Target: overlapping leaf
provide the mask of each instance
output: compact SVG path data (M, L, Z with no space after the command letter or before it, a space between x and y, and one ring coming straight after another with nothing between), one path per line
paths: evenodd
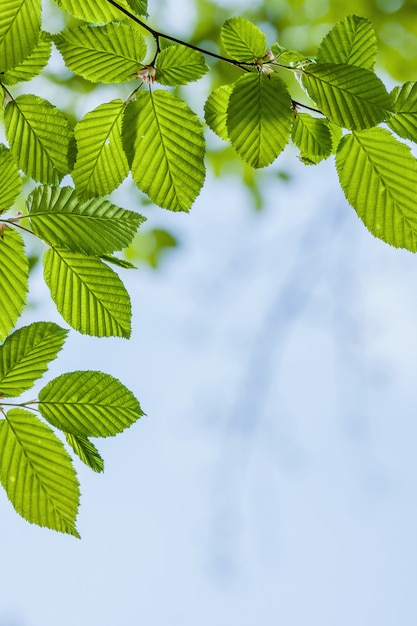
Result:
M206 74L209 69L202 53L182 45L173 45L167 47L161 51L157 58L156 73L155 80L164 85L173 85L171 86L183 85L197 80Z
M38 40L41 21L41 0L7 0L7 2L2 0L0 26L0 71L6 71L16 67L28 56L30 55Z
M129 338L131 329L131 305L129 296L122 282L117 274L98 258L85 256L81 254L60 248L54 248L47 251L44 258L44 277L58 310L67 323L82 333L101 337L106 336L115 336Z
M88 197L108 194L120 185L129 172L129 166L124 152L121 138L122 118L125 108L125 103L121 100L114 100L110 103L101 104L88 114L75 126L75 136L77 143L77 157L72 175L75 184L79 195Z
M392 93L394 114L387 122L392 130L401 137L417 142L417 82L408 82L400 87L395 87Z
M234 17L226 20L221 29L221 40L228 54L235 60L246 62L252 62L257 59L260 60L266 54L266 38L263 32L258 29L252 22L240 17Z
M286 87L282 80L273 75L269 78L264 74L250 73L240 78L234 85L229 101L227 116L227 122L228 136L233 146L242 159L250 165L257 168L264 167L272 163L284 148L288 142L293 121L292 102Z
M8 148L4 145L0 143L0 214L10 208L13 204L20 191L22 182L16 162L13 158Z
M30 80L39 74L42 69L46 66L50 58L52 43L50 35L47 33L42 32L38 42L30 55L20 64L6 72L1 78L3 83L10 86L21 82Z
M0 342L6 337L14 326L22 311L25 304L28 287L28 274L29 270L27 257L25 253L23 240L20 235L14 230L9 228L2 232L0 239L0 312Z
M1 483L16 511L29 522L58 531L79 537L75 524L79 501L79 487L75 471L70 458L61 441L57 438L49 427L41 422L28 411L21 409L13 409L8 412L0 430L0 477Z
M136 72L140 69L140 63L146 55L146 46L144 38L136 29L127 24L121 23L113 23L101 26L87 25L63 31L53 38L64 59L65 63L71 71L93 82L115 83L133 80Z
M25 94L8 103L5 110L5 124L7 137L13 154L20 168L30 177L39 182L50 184L58 184L62 177L70 171L72 132L67 119L63 113L46 100L30 94Z
M9 336L0 348L0 397L15 397L32 387L35 381L41 377L47 371L49 363L56 358L63 345L68 331L53 323L38 322L19 329Z
M66 440L73 450L81 460L85 464L94 471L99 473L104 471L104 462L97 449L91 441L86 437L69 433L65 433Z
M175 211L189 211L204 182L205 174L204 158L205 146L202 124L197 117L185 103L173 94L166 91L158 90L153 92L140 92L135 101L130 102L126 109L123 126L123 142L135 183L154 202L161 207Z
M331 63L319 64L312 63L305 67L302 82L311 98L315 101L322 112L332 121L342 127L354 130L359 130L375 126L390 117L391 99L382 82L372 71L352 65Z
M106 0L54 0L58 6L68 13L82 20L99 24L107 23L113 20L118 20L122 19L124 15L121 11L114 7ZM136 11L138 15L146 15L147 7L147 0L117 0L118 4L127 10Z
M350 64L371 70L374 66L377 52L377 40L375 30L372 24L368 19L354 15L346 17L337 23L324 38L317 52L317 59L318 63Z
M223 140L228 140L227 123L227 111L229 103L230 95L233 89L233 85L229 84L230 85L223 85L212 91L206 101L204 109L205 119L209 127Z
M39 392L39 409L44 417L54 426L68 433L83 437L103 437L114 436L129 427L143 415L139 402L132 393L118 380L107 374L95 371L76 371L62 375L50 382Z
M51 245L63 246L75 252L98 256L111 253L124 248L130 244L139 226L145 219L140 214L123 209L102 198L94 198L82 203L77 196L75 190L70 187L51 187L43 186L35 189L28 197L27 206L31 227L38 236Z
M305 162L317 162L329 156L332 151L332 138L330 130L326 120L308 115L310 114L301 113L296 116L292 130L292 139L295 144L300 150L300 158Z
M417 160L412 156L409 148L395 139L388 130L375 128L345 136L341 141L336 157L336 162L340 183L347 198L369 230L377 237L394 246L417 252Z

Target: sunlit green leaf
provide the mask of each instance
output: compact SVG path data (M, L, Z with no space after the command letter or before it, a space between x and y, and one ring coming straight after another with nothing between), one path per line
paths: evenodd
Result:
M266 52L266 38L263 32L255 26L252 22L240 17L234 17L226 20L221 29L221 36L222 42L228 54L235 60L247 62L252 62L257 59L262 59Z
M0 214L10 208L13 204L20 192L22 182L16 162L13 158L9 149L4 145L0 143Z
M317 59L318 63L350 64L368 69L372 69L374 65L377 52L377 40L375 30L372 24L367 18L352 15L346 17L337 23L325 37L320 46L317 53Z
M67 119L61 111L42 98L33 95L25 94L8 103L5 110L5 124L7 137L13 154L20 168L30 177L39 182L53 184L58 184L62 177L70 171L70 156L72 133Z
M395 87L392 93L394 114L387 122L390 128L399 136L417 142L417 82L408 82L400 87Z
M0 24L0 71L6 71L19 65L26 57L30 55L38 40L41 21L41 0L2 0Z
M131 10L134 11L137 15L142 16L146 16L147 14L147 0L127 0L127 2Z
M80 332L86 334L97 336L116 336L129 338L131 329L131 305L129 296L122 282L117 274L98 258L85 256L81 254L58 248L47 250L44 259L44 277L58 310L67 323Z
M54 0L57 5L65 11L73 16L86 21L101 24L115 20L119 20L123 19L124 15L121 11L114 7L106 0ZM127 10L137 9L137 15L145 15L147 2L144 0L117 0L117 3Z
M36 380L40 378L47 371L49 363L56 358L64 343L68 331L53 323L37 322L19 329L9 336L0 348L0 397L14 397L31 388Z
M81 203L74 189L70 187L49 187L43 186L35 189L28 197L27 206L31 227L36 234L51 245L63 246L73 251L97 256L106 254L125 248L132 240L139 226L146 219L138 213L121 208L102 198L94 198Z
M340 183L347 198L369 230L377 237L396 247L404 248L417 252L417 160L412 156L409 147L395 139L388 130L376 128L347 135L342 139L336 155L336 162Z
M292 130L292 139L295 144L300 150L300 156L301 160L306 161L320 160L329 156L332 151L332 138L330 130L326 120L309 115L305 113L297 113Z
M129 103L126 109L123 126L123 141L135 183L157 205L175 211L189 211L204 182L205 174L204 158L205 146L202 124L197 117L185 103L173 94L166 91L139 92L136 100Z
M62 55L66 64L71 71L93 82L111 83L126 82L134 79L136 73L141 67L140 63L146 54L146 46L144 38L136 29L127 24L121 23L113 23L102 26L87 25L64 31L54 37L54 41Z
M204 109L205 119L209 127L223 140L228 140L227 125L227 111L229 103L230 95L233 89L233 85L229 84L230 85L223 85L212 91L206 101Z
M3 83L10 86L24 81L28 81L39 74L42 69L47 65L50 57L52 45L51 37L49 34L41 32L38 42L30 55L20 64L6 72L2 78Z
M43 416L54 426L63 431L79 436L107 437L116 435L127 428L144 415L137 399L120 381L107 374L95 371L77 371L61 375L50 382L39 392L39 409Z
M65 433L65 436L68 443L81 460L84 463L94 471L99 473L104 471L104 462L96 447L94 445L87 437L76 435L69 433Z
M129 166L124 152L121 138L122 118L125 108L125 103L121 100L114 101L100 105L86 115L75 127L75 136L77 143L77 157L72 175L77 191L80 196L84 195L88 197L108 194L120 185L129 172Z
M312 63L305 67L302 79L303 84L311 98L315 101L322 112L332 121L342 127L354 130L359 130L375 126L390 117L391 99L380 79L369 70L352 65L327 63L323 64Z
M298 64L305 59L304 55L297 51L285 48L278 43L273 43L270 50L274 57L274 60L279 63L286 66L294 66Z
M41 422L29 411L16 408L8 412L0 430L0 477L1 483L16 511L29 522L58 531L79 537L75 524L79 503L79 485L71 460L62 443L47 425Z
M14 229L8 228L2 233L0 240L0 312L0 342L6 337L14 326L22 311L26 301L26 297L28 289L28 275L29 271L28 262L25 252L22 237Z
M293 121L292 102L286 87L282 80L273 75L268 77L264 74L255 74L250 73L243 76L236 82L230 96L227 117L228 136L233 146L241 158L250 165L257 168L264 167L272 163L284 148L288 142Z
M206 74L209 69L205 61L203 54L197 51L181 45L172 45L161 51L157 58L156 71L155 80L164 85L184 85L188 83L199 79Z

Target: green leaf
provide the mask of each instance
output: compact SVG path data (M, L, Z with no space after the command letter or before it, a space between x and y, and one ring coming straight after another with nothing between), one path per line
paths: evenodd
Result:
M25 254L23 239L14 229L7 228L0 238L0 283L1 287L0 292L0 342L7 336L21 314L26 301L26 296L28 289L28 277L29 269L28 260Z
M13 154L20 168L30 177L39 182L53 184L58 184L62 177L70 171L70 156L72 133L67 119L64 113L42 98L28 94L18 97L7 104L5 111L5 124L7 137Z
M82 20L99 24L105 23L114 20L120 20L124 18L124 14L105 0L54 0L57 5L65 11L73 16ZM128 10L138 8L138 15L145 15L147 2L144 0L118 0L118 4Z
M202 53L182 45L172 45L161 51L157 57L155 80L164 85L173 85L171 86L183 85L199 79L206 74L209 68L205 62L205 59Z
M104 462L96 447L94 445L88 438L70 433L65 433L65 436L68 443L81 460L84 463L94 471L99 473L104 471Z
M115 100L111 102L102 104L87 114L75 127L75 136L77 143L77 157L72 175L78 194L90 197L110 193L120 185L129 172L129 166L124 152L121 138L122 118L125 108L125 103L121 100Z
M96 256L107 254L124 248L130 244L139 226L146 219L140 214L123 209L102 198L94 198L82 203L77 196L75 190L70 187L51 187L43 186L35 189L29 196L27 202L27 208L31 226L34 232L41 238L49 244L65 247L75 252Z
M95 371L77 371L61 375L50 382L39 392L39 409L44 418L51 424L61 430L79 436L107 437L116 435L129 427L144 414L137 399L120 381L107 374Z
M252 22L240 17L236 17L226 20L221 29L221 40L227 52L233 59L244 62L251 62L262 59L266 52L266 38L263 32L258 29Z
M341 141L336 156L336 164L341 186L349 202L354 208L368 229L377 237L396 247L404 248L417 252L417 160L412 156L409 148L395 139L388 130L377 128L347 135Z
M14 85L20 82L27 81L38 75L43 68L47 65L50 57L52 45L51 36L47 33L41 32L40 35L39 40L31 54L20 64L7 72L2 77L2 82L7 85Z
M233 89L233 84L229 85L223 85L212 91L206 101L204 109L205 119L209 127L223 140L228 140L227 123L227 111L229 103L230 95Z
M107 263L109 263L122 268L125 269L137 269L137 267L133 264L126 260L112 255L101 255L100 258Z
M57 248L47 250L44 259L44 277L58 310L66 322L81 333L102 337L115 336L129 338L131 330L131 305L129 296L122 282L117 274L98 258L85 256L81 254Z
M372 24L368 19L354 15L346 17L337 23L325 37L320 46L317 53L317 61L321 64L325 63L348 64L357 66L371 70L374 66L377 52L377 40L375 30Z
M205 176L204 156L205 146L202 124L194 113L184 102L173 94L166 91L139 92L136 100L129 103L126 109L123 125L123 142L135 183L154 202L161 207L175 211L188 211L201 190Z
M14 397L31 388L36 380L42 377L47 370L50 362L56 358L64 343L68 331L53 323L38 322L19 329L9 336L0 348L0 397Z
M21 409L12 409L8 413L0 431L0 477L1 483L16 511L29 522L58 531L79 537L75 524L79 503L79 485L71 460L62 443L47 425L43 424L28 411Z
M274 75L268 77L264 74L251 73L243 76L235 83L230 97L227 118L228 135L233 147L242 159L250 165L257 168L264 167L272 163L284 148L288 142L293 121L292 104L291 98L283 81Z
M63 31L54 37L54 41L62 55L66 64L70 70L90 81L94 82L111 83L126 82L134 79L136 73L140 68L140 61L146 56L146 46L144 38L135 28L123 23L114 23L101 26L87 25Z
M20 191L22 183L18 168L16 162L13 158L8 148L4 144L0 144L0 214L7 210L12 206Z
M0 23L0 71L6 71L19 65L26 57L30 55L38 40L41 21L41 0L2 0L1 16Z
M134 11L137 15L142 16L147 16L147 0L127 0L127 2L132 11Z
M274 57L274 60L279 63L286 66L295 66L299 64L303 61L305 61L305 56L297 51L290 49L285 48L278 43L271 44L270 50Z
M317 162L331 155L332 149L332 135L326 120L322 119L303 113L297 113L292 130L292 139L295 144L300 150L301 154L300 156L301 160L309 162Z
M323 113L332 121L342 127L354 130L359 130L375 126L386 119L391 115L390 110L392 104L391 99L380 79L371 71L363 68L345 64L316 64L312 63L305 67L302 82L309 95L317 104Z
M399 136L417 142L417 82L408 82L403 85L395 88L392 92L394 115L387 122L390 128Z

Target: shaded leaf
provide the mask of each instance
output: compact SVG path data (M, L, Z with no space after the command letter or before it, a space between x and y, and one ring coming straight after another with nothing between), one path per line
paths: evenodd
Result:
M395 88L392 92L394 114L387 122L390 128L399 136L417 142L417 82L408 82L403 85Z
M0 71L6 71L19 65L26 57L30 55L38 40L41 21L41 0L7 0L7 2L2 1L0 27Z
M227 111L229 103L230 95L233 89L233 84L228 85L223 85L212 91L206 101L204 109L205 119L209 127L223 140L228 140L227 125Z
M42 377L47 370L50 362L56 358L64 343L68 331L53 323L38 322L17 330L9 336L0 348L0 397L14 397L31 388L36 380Z
M235 60L247 62L252 62L257 59L262 59L266 52L266 37L252 22L240 17L234 17L226 20L221 29L221 40L228 54Z
M347 135L341 141L336 156L336 164L341 186L349 202L353 206L368 229L377 237L394 246L417 252L417 160L412 156L409 148L395 139L387 129L376 128Z
M94 445L88 438L70 433L65 433L66 440L71 447L84 464L91 468L94 471L100 473L104 471L104 462L96 447Z
M27 81L38 75L43 68L47 65L50 57L52 45L51 36L47 33L41 32L39 39L31 54L22 61L22 63L6 72L2 78L2 82L7 85L14 85L20 82Z
M186 47L182 45L173 45L167 47L160 52L157 58L155 80L164 85L184 85L188 83L199 79L206 74L209 69L201 52Z
M86 256L60 248L54 248L47 251L44 258L44 277L58 310L67 323L77 330L82 333L101 337L106 336L116 336L129 338L131 329L131 305L129 296L122 282L117 274L98 258Z
M7 210L12 206L20 191L22 183L18 168L16 162L12 156L10 150L4 145L0 143L0 214Z
M29 271L28 260L25 253L23 239L14 229L8 228L3 232L3 236L0 239L0 283L1 287L0 292L0 342L6 337L14 326L22 311L26 301L26 297L28 289L28 275Z
M329 156L332 151L332 136L326 120L315 117L305 113L297 113L292 130L292 139L295 144L300 150L300 156L301 160L309 162L316 162Z
M284 148L288 142L293 121L292 101L284 82L273 74L269 78L264 74L251 73L241 77L234 85L230 96L227 117L228 135L233 147L242 159L250 165L257 168L264 167L272 163Z
M118 380L110 375L95 371L77 371L61 375L50 382L39 392L39 409L44 417L54 426L66 432L77 436L88 437L103 437L114 436L129 427L143 415L139 402L132 393Z
M185 103L173 94L166 91L158 90L153 92L140 92L136 100L129 103L126 109L123 126L123 142L135 183L154 202L161 207L175 211L189 211L204 182L205 174L204 158L205 146L202 124L197 117Z
M375 30L372 24L367 18L352 15L346 17L337 23L324 38L318 49L317 56L318 63L350 64L371 70L374 66L377 52L377 40Z
M79 537L75 524L79 503L79 485L71 460L62 443L54 434L49 427L41 422L28 411L21 409L12 409L8 413L0 431L0 477L1 483L16 511L29 522L58 531Z

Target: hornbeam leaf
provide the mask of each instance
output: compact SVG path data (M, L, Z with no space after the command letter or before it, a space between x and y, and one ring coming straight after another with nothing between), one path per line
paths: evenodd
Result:
M252 62L258 59L262 59L266 52L266 38L263 32L258 29L252 22L240 17L236 17L226 20L221 29L221 36L222 42L227 52L233 59L244 62Z
M387 129L377 128L347 135L341 141L336 156L336 164L341 186L349 202L354 208L366 226L375 236L396 247L404 248L417 252L417 160L412 156L409 148L395 139Z
M76 435L69 433L65 433L65 436L68 443L84 464L85 464L94 471L99 473L104 471L104 462L96 447L94 445L87 437Z
M62 444L49 427L40 421L29 411L21 409L12 409L8 413L0 431L0 481L16 511L29 522L61 532L79 537L75 524L79 503L79 485L70 457Z
M64 343L68 331L53 323L38 322L19 329L9 336L0 348L0 397L15 397L32 387L35 381L41 377L47 371L49 363L56 358Z
M352 65L331 63L321 64L312 63L305 67L302 82L309 95L317 104L323 113L332 121L342 127L354 130L359 130L375 126L390 117L391 99L380 79L372 71Z
M115 336L129 338L131 330L131 305L129 296L122 282L117 274L98 258L87 256L60 248L48 249L44 257L44 277L58 310L66 322L81 333L102 337Z
M29 268L27 256L25 255L24 244L21 236L13 229L7 228L0 238L0 283L1 287L0 292L0 342L6 337L15 324L23 309L26 299L28 288L28 278Z
M56 187L42 186L37 188L28 196L27 205L28 215L32 229L41 238L49 244L65 247L73 251L95 256L105 255L124 248L128 246L134 237L139 226L146 218L135 212L126 210L119 207L102 198L94 198L82 203L77 196L75 190L70 187Z
M183 85L199 79L206 74L209 69L202 53L186 47L182 45L172 45L161 51L157 57L155 80L164 85L173 85L171 86Z
M57 5L63 10L77 18L98 24L102 24L114 20L120 20L125 16L121 11L114 7L106 0L54 0ZM118 4L128 10L134 10L139 15L146 15L146 10L147 2L144 0L118 0Z
M78 194L87 197L103 195L110 193L120 185L129 172L129 166L124 152L121 138L122 118L125 108L125 103L121 100L114 100L111 102L102 104L87 114L76 126L74 131L77 144L77 157L72 175Z
M10 208L13 204L20 191L22 183L17 165L11 154L9 149L4 145L0 143L0 214Z
M372 24L368 19L354 15L346 17L337 23L324 38L318 49L317 56L318 63L325 63L348 64L365 68L370 70L373 69L377 52L377 40L375 30Z
M18 97L7 104L5 111L5 120L6 134L13 154L20 168L30 177L39 182L53 184L58 184L62 177L70 171L70 157L72 133L67 119L63 113L47 101L34 95L27 94Z
M24 59L30 55L38 40L41 21L41 0L2 0L0 27L0 71L4 72L19 65Z
M227 125L227 110L231 93L234 85L222 85L211 92L205 104L204 111L206 123L221 139L228 140Z
M264 74L249 73L243 76L235 83L230 96L227 117L228 135L233 147L242 159L250 165L257 168L264 167L272 163L284 148L288 142L293 121L292 104L291 98L283 81L274 75L268 77Z
M140 404L131 391L124 386L120 381L107 374L95 371L76 371L62 375L49 382L39 393L39 409L44 418L51 424L59 429L77 436L86 437L103 437L114 436L129 427L143 415Z
M14 85L20 82L30 80L39 74L42 69L46 66L49 60L51 52L52 44L51 36L47 33L41 32L39 40L31 54L20 64L7 72L2 77L2 82L7 85Z
M135 73L141 68L140 61L146 56L146 44L143 36L135 28L123 23L113 23L101 26L86 25L69 30L65 30L54 37L54 41L62 55L66 64L70 70L92 82L113 83L129 81L135 79Z
M135 183L154 202L161 207L175 211L189 211L204 182L205 174L204 158L205 146L202 124L197 117L185 103L173 94L162 90L139 93L136 100L129 103L126 109L123 125L123 142Z
M417 142L417 82L408 82L400 87L395 87L392 93L393 101L393 107L394 115L387 122L390 128L399 136Z
M296 146L300 149L301 155L301 160L306 161L316 162L330 156L332 150L332 135L326 120L314 117L308 114L302 113L296 115L292 131L292 139Z

